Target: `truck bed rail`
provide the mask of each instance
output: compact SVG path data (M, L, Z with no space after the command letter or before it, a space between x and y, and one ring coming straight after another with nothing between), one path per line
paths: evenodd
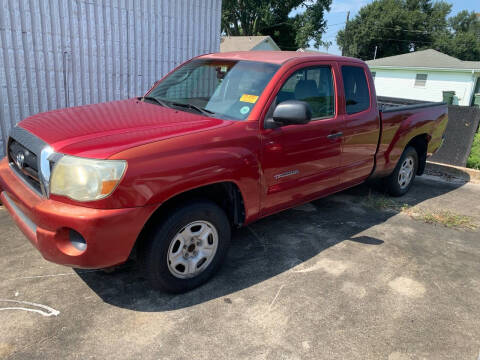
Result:
M381 112L385 113L397 111L410 110L429 107L443 105L447 104L443 102L431 102L416 100L379 96L377 99L377 103Z

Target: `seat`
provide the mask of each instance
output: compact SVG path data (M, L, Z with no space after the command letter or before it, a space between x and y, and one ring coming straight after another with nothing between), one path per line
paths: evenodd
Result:
M277 95L277 103L281 103L281 102L289 100L293 100L294 99L294 95L292 92L284 91L279 91Z
M317 97L318 95L318 90L316 82L313 80L300 80L300 81L296 84L294 92L296 101L297 100L305 100L309 98Z

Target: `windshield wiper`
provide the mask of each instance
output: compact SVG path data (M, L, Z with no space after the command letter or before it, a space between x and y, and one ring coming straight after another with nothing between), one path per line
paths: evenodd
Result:
M214 112L200 107L190 103L182 103L172 102L171 104L174 106L188 108L196 110L198 112L203 114L203 115L211 117Z
M144 96L143 98L142 96L142 101L148 100L153 101L160 105L164 107L171 108L166 102L158 98L150 96Z

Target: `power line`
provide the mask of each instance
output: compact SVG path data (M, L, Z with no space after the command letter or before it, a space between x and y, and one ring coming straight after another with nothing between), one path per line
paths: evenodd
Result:
M427 41L414 39L408 40L410 39L396 39L381 37L370 37L370 39L382 40L397 41L415 43L425 43L432 44L435 42L431 41ZM336 39L336 34L335 36L331 36L323 38L322 36L322 39L324 41Z
M426 44L431 45L435 43L436 42L430 41L417 40L397 39L381 37L372 37L369 39L375 40L394 41L401 42L405 42L415 44ZM323 41L326 41L335 39L335 37L328 37L324 39L322 38Z
M415 43L421 43L430 44L434 44L434 42L430 41L411 40L395 39L387 38L377 37L372 37L371 39L381 40L396 41L404 42Z
M386 27L378 25L373 25L371 30L377 30L381 29L399 31L406 32L410 32L428 35L428 34L433 35L436 33L432 31L423 30L403 29L396 27ZM431 44L435 43L432 41L426 41L414 39L410 40L406 39L396 39L380 37L372 37L371 39L381 40L394 41L414 43ZM338 30L335 34L327 36L321 39L324 41L335 40L338 34ZM340 23L329 25L326 27L336 25L347 24L347 22L342 22L344 23ZM328 32L327 30L325 34Z
M408 29L404 29L397 27L387 27L374 24L372 27L372 29L382 29L398 31L407 32L414 32L424 34L433 34L437 33L435 31L421 30ZM342 24L342 23L339 23L337 24L330 25L332 26ZM329 26L327 23L327 27ZM343 23L344 25L346 22Z
M328 27L340 25L346 24L346 22L340 22L342 23L330 24L327 23L327 25L326 23L327 27Z
M372 26L375 28L377 28L391 30L397 31L410 32L414 32L424 34L433 34L436 32L424 30L417 30L403 29L399 28L385 27L377 25Z

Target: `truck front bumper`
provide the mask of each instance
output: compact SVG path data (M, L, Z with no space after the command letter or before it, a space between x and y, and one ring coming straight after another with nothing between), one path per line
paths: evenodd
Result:
M13 218L17 225L34 246L38 249L45 259L59 264L81 268L103 268L116 265L126 261L144 225L155 209L153 206L116 209L96 209L68 204L41 197L28 186L13 172L7 160L3 159L0 163L0 178L1 200ZM81 247L75 245L79 237L86 243Z

